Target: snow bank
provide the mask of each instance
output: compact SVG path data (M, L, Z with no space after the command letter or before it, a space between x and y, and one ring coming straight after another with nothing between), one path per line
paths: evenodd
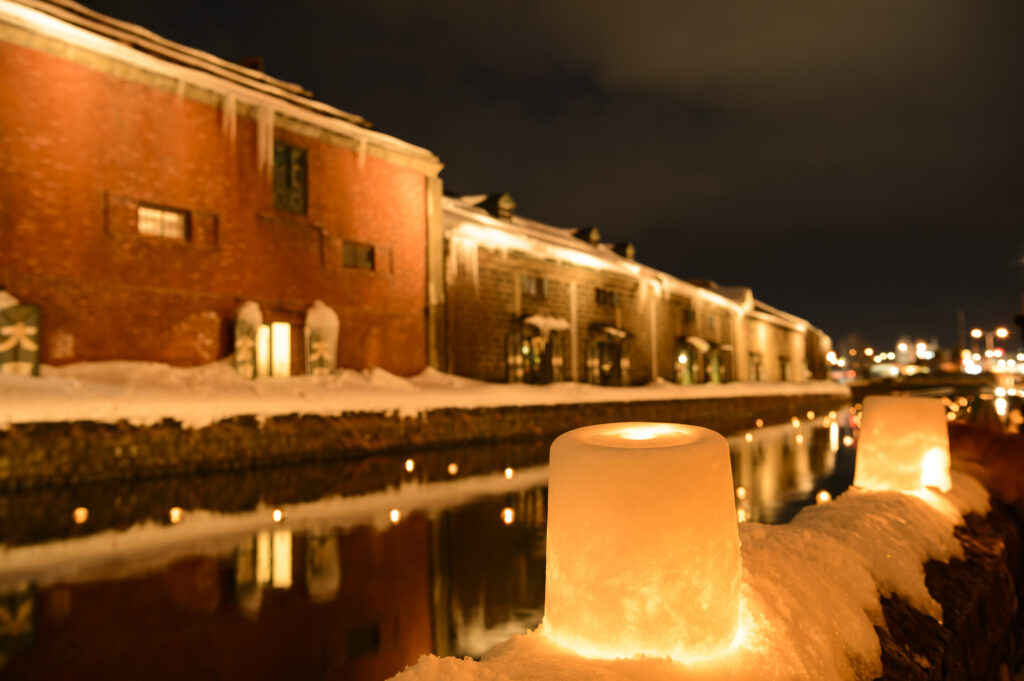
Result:
M787 383L735 383L687 386L663 383L644 386L614 387L566 382L543 386L489 383L446 374L430 369L408 380L378 368L364 371L340 370L325 376L270 377L250 380L236 374L228 359L197 367L185 368L150 362L122 361L79 363L56 367L42 365L40 378L0 375L0 429L16 423L79 421L115 422L124 420L135 425L151 425L169 417L182 423L183 427L199 428L224 419L242 415L265 417L297 413L331 416L354 412L391 413L412 417L437 409L494 407L780 395L821 394L849 395L847 388L831 382Z
M924 585L924 562L960 556L962 550L952 531L964 512L987 512L987 494L974 479L954 473L953 488L949 493L906 494L898 492L862 492L851 489L832 502L804 509L790 524L775 526L747 523L740 526L743 573L740 633L725 655L684 664L665 658L594 660L579 657L555 646L543 634L543 625L529 634L515 636L491 649L480 662L424 655L417 664L394 677L394 681L427 681L459 679L466 681L621 681L847 680L876 678L881 672L880 645L873 626L884 624L879 595L897 594L938 618L942 613Z

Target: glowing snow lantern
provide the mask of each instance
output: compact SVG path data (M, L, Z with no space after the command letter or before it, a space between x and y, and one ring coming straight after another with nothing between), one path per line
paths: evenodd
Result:
M832 497L830 493L826 490L820 490L816 495L815 499L817 504L822 504L831 501Z
M391 509L389 513L389 519L392 524L396 525L400 522L402 515L400 510L396 509Z
M89 510L85 507L76 507L73 511L72 515L73 521L77 524L83 524L87 521L89 516Z
M181 507L176 506L169 509L169 521L173 524L177 524L182 520L184 511Z
M570 431L552 443L550 461L545 617L542 631L555 642L584 656L608 659L641 655L694 659L719 653L731 644L737 631L739 613L740 555L729 448L723 436L703 428L675 424L619 423L591 426Z
M454 462L447 464L447 471L450 476L456 476L459 470L458 464Z
M928 486L947 491L951 488L949 446L946 413L941 400L930 398L874 396L865 399L857 451L854 485L862 488L912 491Z
M506 479L512 479L514 475L514 469L510 467L507 467L504 471L504 475Z

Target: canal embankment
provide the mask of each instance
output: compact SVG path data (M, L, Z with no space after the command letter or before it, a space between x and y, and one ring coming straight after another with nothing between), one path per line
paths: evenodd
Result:
M801 394L698 397L671 399L432 409L409 416L394 411L354 411L328 415L301 413L264 417L242 414L192 429L171 417L154 424L136 425L124 420L109 423L87 421L14 423L0 433L0 490L189 474L335 460L357 460L368 456L442 450L498 444L539 444L542 453L551 439L572 428L609 421L656 421L686 423L728 432L789 420L795 415L824 414L841 407L848 399L843 392L822 390Z

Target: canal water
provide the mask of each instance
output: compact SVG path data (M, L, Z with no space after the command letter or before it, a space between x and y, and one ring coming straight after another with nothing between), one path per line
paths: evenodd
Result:
M458 450L171 480L136 481L71 490L43 490L0 497L0 679L339 679L381 681L427 653L479 656L495 643L537 626L543 614L546 518L546 446L523 444L477 450ZM854 456L847 412L741 431L729 436L739 521L783 523L824 490L835 496L852 482Z

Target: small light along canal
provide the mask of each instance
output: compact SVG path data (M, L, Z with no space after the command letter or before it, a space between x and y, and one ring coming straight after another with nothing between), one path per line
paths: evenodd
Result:
M0 570L0 679L341 679L381 681L427 653L479 656L495 643L538 625L543 613L545 561L547 446L541 444L468 449L172 479L167 478L17 493L0 497L0 529L4 544ZM783 523L823 491L836 496L852 482L854 453L849 409L836 414L797 414L792 421L729 434L737 510L740 521Z

